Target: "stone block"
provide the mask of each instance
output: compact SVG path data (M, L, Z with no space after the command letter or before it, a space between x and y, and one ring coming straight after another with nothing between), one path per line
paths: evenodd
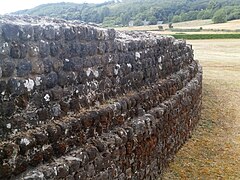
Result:
M17 76L22 77L28 76L31 72L32 70L32 65L30 61L25 59L24 60L20 60L18 63L17 68L16 66L17 72Z
M10 60L4 60L6 61L2 61L1 64L1 73L2 77L8 77L12 76L15 70L15 64Z

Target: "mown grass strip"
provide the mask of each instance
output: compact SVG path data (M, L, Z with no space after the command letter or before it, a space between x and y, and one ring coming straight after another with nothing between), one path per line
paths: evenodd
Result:
M172 36L176 38L177 39L188 39L192 40L201 39L240 39L240 34L173 34Z

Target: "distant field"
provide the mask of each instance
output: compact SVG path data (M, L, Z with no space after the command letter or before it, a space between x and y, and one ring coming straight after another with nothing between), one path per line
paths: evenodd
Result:
M218 30L222 29L229 30L235 30L240 29L240 20L235 20L227 22L228 23L213 24L212 20L197 20L193 21L184 22L173 24L174 28L182 28L187 29L198 28L202 27L204 29L213 29Z
M199 40L187 41L194 46L195 59L198 59L203 67L203 101L202 116L198 126L193 134L192 138L189 140L177 154L174 161L170 165L170 167L164 175L163 180L178 179L184 179L188 180L197 179L211 179L215 180L228 179L240 179L240 127L240 44L240 40L226 40Z
M212 20L193 20L195 21L190 21L178 23L174 23L173 25L174 29L178 29L181 30L181 33L188 34L199 34L199 33L199 32L194 32L194 30L199 30L201 26L203 29L203 31L201 31L200 34L236 34L240 34L240 25L240 20L236 20L230 21L226 23L217 24L213 24ZM158 25L145 26L131 27L126 27L116 28L117 30L130 31L136 30L145 31L153 31L154 33L161 34L178 34L178 32L176 31L169 31L168 28L168 24L163 24L164 31L159 31L158 29ZM239 32L227 32L229 31L239 31ZM189 30L193 30L193 32L189 32Z
M174 28L197 28L208 25L212 24L214 23L210 20L193 20L195 21L190 21L178 23L175 23L173 24ZM150 30L148 31L154 30L158 30L158 25L151 25L149 26L141 26L127 27L123 27L117 28L115 29L122 30L128 30L126 31L135 30ZM162 25L164 29L168 29L168 24L164 24Z

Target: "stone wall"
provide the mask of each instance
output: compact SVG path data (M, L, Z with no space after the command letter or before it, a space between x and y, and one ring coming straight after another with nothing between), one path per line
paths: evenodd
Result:
M110 29L104 29L74 22L42 18L4 16L0 18L0 179L103 179L157 179L174 155L189 137L200 117L201 104L202 74L201 68L193 58L193 51L191 46L184 41L180 41L170 37L159 36L148 33L132 32L120 32Z

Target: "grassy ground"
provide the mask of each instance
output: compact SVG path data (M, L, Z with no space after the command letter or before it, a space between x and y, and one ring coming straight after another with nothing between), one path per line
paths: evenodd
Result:
M174 161L170 164L170 168L166 172L163 177L164 180L187 179L191 180L200 179L206 180L229 179L237 180L240 179L240 40L193 40L195 41L187 41L192 44L195 50L195 58L199 60L203 67L204 74L203 87L203 102L202 117L198 126L192 137L177 154Z
M202 27L204 31L201 31L201 34L226 34L230 33L233 34L233 32L229 32L226 31L233 31L240 30L240 20L235 20L227 22L228 23L213 24L212 20L193 20L195 21L190 21L177 23L173 23L174 30L175 29L182 29L181 33L192 34L199 34L199 32L189 32L186 30L199 30L200 27ZM165 31L158 31L158 25L143 26L131 27L127 27L115 28L118 30L123 30L130 31L134 30L149 31L154 31L154 33L163 34L175 34L179 32L171 31L167 30L168 28L168 24L166 24L162 25ZM240 32L234 32L235 33L239 34Z
M204 39L240 39L240 33L238 34L235 33L231 34L230 33L226 34L199 34L201 33L197 34L187 34L183 33L185 34L173 34L171 35L177 39L187 39L191 40Z
M191 21L176 23L172 24L174 25L174 28L188 28L190 29L197 28L207 25L211 25L213 22L210 20L193 20L195 21ZM143 26L127 27L123 27L117 28L115 29L122 30L128 30L126 31L135 30L147 30L149 31L154 30L158 30L158 25L150 25L148 26ZM168 29L168 24L164 24L162 25L164 29Z

